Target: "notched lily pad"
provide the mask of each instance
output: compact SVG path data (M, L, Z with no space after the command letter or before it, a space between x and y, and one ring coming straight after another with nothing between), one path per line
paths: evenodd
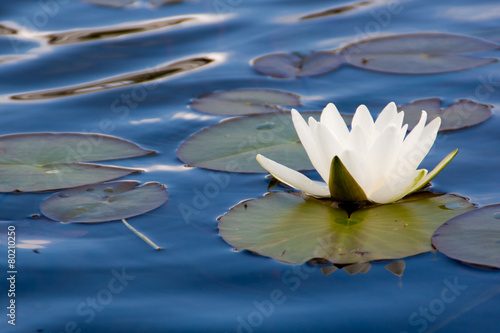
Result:
M424 110L428 113L427 122L431 121L437 117L441 118L441 123L440 132L456 130L477 125L485 121L491 117L491 110L492 106L478 103L470 100L464 99L458 101L447 108L441 109L441 99L435 98L417 100L411 103L397 107L400 111L405 110L405 115L404 120L409 126L410 130L417 124L421 116L421 111Z
M128 158L154 154L154 152L140 147L134 143L110 136L95 134L63 133L34 133L30 134L19 134L0 136L0 192L34 192L52 190L72 187L114 179L142 170L84 163L83 162L110 160Z
M343 57L337 54L330 52L313 52L307 55L302 55L294 53L282 53L272 54L260 57L254 60L253 63L255 70L261 74L270 76L276 78L290 78L312 76L324 74L333 71L343 64Z
M336 207L335 203L328 200L320 200L282 192L273 192L261 198L245 201L235 206L219 219L219 232L225 241L239 250L249 250L289 264L301 264L313 258L322 258L337 264L365 263L370 261L384 259L398 259L432 250L431 237L434 231L442 224L451 218L473 209L474 205L467 202L464 198L453 195L439 195L425 192L409 196L404 199L392 204L368 206L355 211L349 216L345 210Z
M274 112L280 112L285 111L278 106L296 106L300 105L300 96L290 93L277 90L265 89L235 89L233 90L219 91L193 100L191 106L194 110L211 114L236 116Z
M108 183L87 185L63 191L54 195L43 201L40 207L42 214L53 220L69 223L71 222L88 223L106 222L119 220L143 214L159 207L168 199L168 193L164 185L154 182L147 183L139 187L137 181L120 181Z
M345 47L338 52L348 64L362 69L395 74L434 74L459 71L486 65L498 61L493 58L482 58L462 55L470 53L489 51L500 48L497 44L470 37L446 34L422 33L420 34L406 34L365 40Z
M500 269L500 204L485 206L481 208L458 216L451 219L446 223L437 229L432 238L433 245L441 252L448 257L467 263L478 265L487 266Z
M202 130L192 135L181 144L177 151L177 155L180 160L189 165L215 170L230 172L255 173L267 173L265 169L260 166L256 160L256 155L260 154L297 170L312 170L313 167L297 135L289 112L248 116L243 118L233 118ZM311 116L318 120L321 112L302 112L303 116L307 118ZM344 116L345 120L349 123L352 116Z

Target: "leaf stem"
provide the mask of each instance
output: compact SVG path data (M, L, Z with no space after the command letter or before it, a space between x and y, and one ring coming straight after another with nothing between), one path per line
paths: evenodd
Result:
M120 220L133 232L139 237L156 250L159 251L163 249L157 245L153 242L147 237L143 234L137 230L132 226L124 219Z

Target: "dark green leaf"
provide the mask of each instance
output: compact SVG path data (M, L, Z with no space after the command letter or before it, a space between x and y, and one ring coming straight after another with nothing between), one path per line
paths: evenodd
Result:
M181 144L177 152L178 158L188 165L210 169L231 172L256 173L263 173L268 172L260 166L256 160L256 155L261 154L277 162L297 170L309 170L314 169L297 135L289 112L257 115L240 118L234 118L204 129L190 137ZM311 116L318 120L321 112L303 112L303 116L307 118ZM351 116L344 116L347 122L350 122Z
M451 219L437 230L432 239L433 245L441 252L447 256L467 263L500 268L500 204L485 206L481 208L461 215Z
M276 78L290 78L321 75L332 71L340 66L343 62L343 58L336 54L329 52L312 52L311 54L304 56L291 53L282 53L266 55L256 59L253 63L255 70L261 74L270 76Z
M31 134L25 134L5 135L0 137L0 192L10 192L14 191L33 192L51 190L72 187L92 183L105 181L121 177L141 170L126 168L122 168L83 163L82 162L110 160L128 158L151 154L155 152L144 149L133 143L114 137L104 135L92 134L64 133L35 133Z
M500 48L496 44L470 37L446 34L422 33L424 34L411 34L391 36L366 40L346 46L339 52L348 64L363 69L387 73L402 74L434 74L465 70L489 64L498 60L460 55L470 53L494 50Z
M460 100L447 108L441 110L441 99L436 98L417 100L410 103L398 107L399 111L404 110L405 114L404 120L409 126L410 130L417 124L421 116L421 111L424 110L428 113L427 122L431 121L437 117L441 118L441 123L440 132L455 130L474 126L485 121L491 117L491 106L474 102L470 100Z
M42 213L49 218L57 221L66 222L73 222L90 223L114 221L142 214L157 208L163 204L168 198L168 193L164 185L156 183L147 183L137 188L138 182L134 181L121 181L117 182L88 185L66 190L55 194L44 201L40 207Z
M229 90L216 92L193 100L190 106L195 110L211 114L226 115L245 115L274 112L278 112L285 111L278 106L296 106L300 105L300 97L294 94L277 90L265 89L236 89L234 90Z

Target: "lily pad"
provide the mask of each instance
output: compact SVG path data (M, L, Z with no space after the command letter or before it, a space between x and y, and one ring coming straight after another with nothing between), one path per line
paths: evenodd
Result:
M138 181L120 181L108 183L88 185L66 190L56 194L43 201L40 207L42 214L53 220L69 223L73 222L86 223L94 223L120 220L126 218L143 214L159 207L168 199L168 193L164 185L154 182L150 182L138 187Z
M240 118L234 118L204 129L185 140L180 146L177 151L178 158L188 165L229 172L256 173L268 173L265 169L260 166L256 160L256 155L261 154L296 170L312 170L313 167L297 135L289 112L257 115ZM320 116L320 112L302 112L304 117L312 116L317 120ZM349 123L351 116L343 116Z
M343 61L343 57L331 52L313 52L304 56L294 53L282 53L272 54L260 57L254 60L253 63L255 70L261 74L270 76L276 78L290 78L312 76L320 75L332 71L342 65Z
M114 137L96 134L62 133L31 133L0 136L0 192L34 192L67 188L114 179L142 170L84 163L83 162L110 160L135 157L152 154L155 152L144 149L133 143Z
M422 33L420 34L407 34L371 39L349 45L339 51L348 64L362 69L395 74L433 74L460 71L485 65L498 61L493 58L482 58L462 55L464 54L494 50L500 47L496 44L470 37L447 34Z
M411 130L418 122L420 118L422 109L428 113L427 122L431 121L437 117L440 117L442 121L440 129L440 132L456 130L477 125L485 121L491 117L491 106L474 102L470 100L464 99L458 101L447 108L441 110L441 99L435 98L417 100L411 103L397 107L400 110L405 110L405 115L404 119Z
M451 258L468 263L479 265L492 267L500 269L500 204L496 204L483 207L456 217L450 220L439 228L436 231L432 238L433 245L442 253Z
M236 89L232 90L220 91L193 100L191 106L194 110L211 114L224 115L245 115L285 111L278 106L296 106L300 105L300 98L298 95L277 90L265 89Z
M289 264L301 264L313 258L323 258L337 264L349 264L384 259L398 259L432 250L431 236L440 225L451 218L473 209L474 205L468 202L464 198L453 195L438 195L427 192L412 195L393 204L367 206L349 214L329 200L319 200L282 192L273 192L262 198L241 202L219 219L219 231L224 240L239 250L249 250Z

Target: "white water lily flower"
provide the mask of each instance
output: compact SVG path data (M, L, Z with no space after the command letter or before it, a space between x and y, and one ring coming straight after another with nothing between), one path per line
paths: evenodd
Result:
M436 118L426 126L427 113L423 110L419 122L410 133L406 136L408 125L403 125L404 111L398 112L395 103L391 102L382 111L375 122L366 106L360 105L357 109L352 120L350 132L334 104L328 104L322 112L319 122L310 116L308 125L297 110L292 109L292 120L301 142L305 149L312 164L326 183L314 181L302 174L261 155L257 155L257 161L278 180L311 196L322 198L330 198L340 201L369 201L377 203L390 203L422 188L446 166L456 154L458 149L446 156L430 173L425 169L417 169L435 141L441 122L441 118Z

